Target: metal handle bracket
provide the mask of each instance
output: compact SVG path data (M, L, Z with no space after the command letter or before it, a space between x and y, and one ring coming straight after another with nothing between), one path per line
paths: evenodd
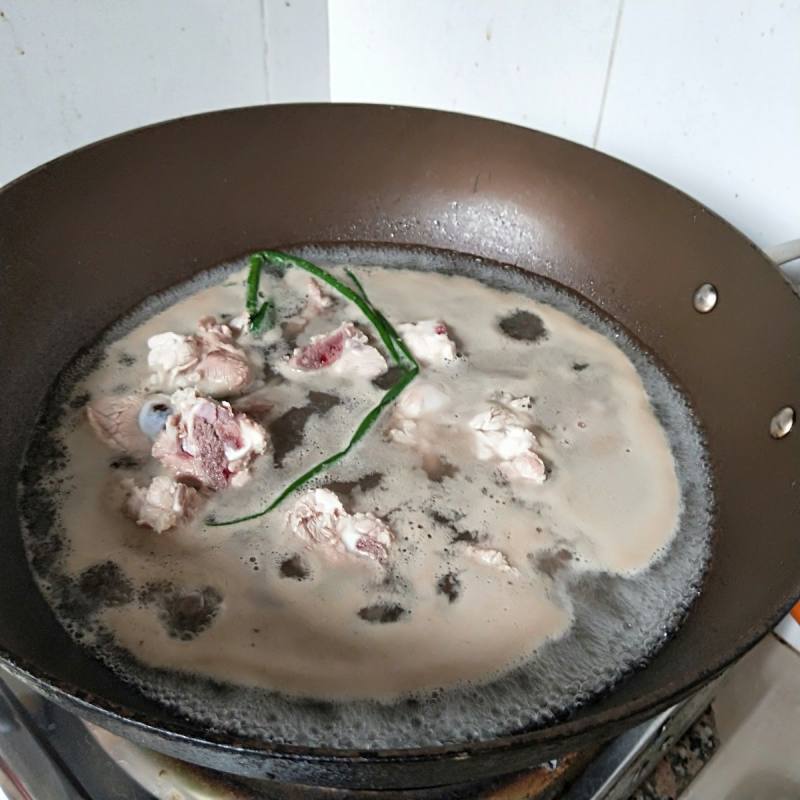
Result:
M765 254L779 269L783 275L797 293L800 293L800 263L789 266L785 266L795 261L800 262L800 239L795 239L763 250Z

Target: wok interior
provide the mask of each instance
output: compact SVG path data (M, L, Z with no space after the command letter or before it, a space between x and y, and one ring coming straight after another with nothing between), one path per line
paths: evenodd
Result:
M655 351L688 394L703 423L713 463L718 502L714 558L703 592L682 628L645 669L635 673L604 698L578 711L571 720L516 738L515 743L537 743L539 754L575 747L591 735L605 735L677 699L755 641L799 591L800 559L795 540L799 511L791 489L800 458L798 436L776 443L766 433L771 413L800 395L800 378L786 344L796 340L799 309L790 290L743 237L685 196L626 166L569 143L513 127L458 116L399 109L300 106L244 110L183 120L110 140L62 159L14 183L0 194L1 358L7 373L0 424L1 491L0 648L11 662L89 702L156 726L203 739L205 733L142 697L68 640L33 584L22 550L16 510L14 478L39 405L55 375L77 351L138 301L221 261L263 246L286 247L305 242L371 241L415 244L476 254L544 274L585 295ZM721 302L713 314L701 316L691 308L692 291L705 280L718 286ZM743 379L747 375L746 400L734 401ZM500 740L487 746L504 749L515 742Z
M431 484L427 499L425 473L400 460L376 430L370 449L360 449L360 470L407 471L424 507L410 522L391 518L396 532L417 528L428 567L419 570L398 551L392 562L392 585L379 587L370 602L403 604L413 616L396 627L365 630L363 618L348 641L351 608L330 617L331 597L314 606L314 585L285 584L276 566L291 546L280 534L286 510L234 532L194 530L135 534L117 515L85 516L120 479L118 460L109 474L107 444L71 439L73 427L109 388L138 381L130 360L146 338L136 324L164 307L174 314L146 330L176 329L199 311L178 312L177 297L236 313L242 304L235 263L200 275L189 285L151 299L70 369L49 400L42 431L33 438L26 461L34 473L41 453L63 445L70 452L64 474L70 497L60 497L49 462L23 491L22 514L37 527L56 497L58 516L52 527L65 538L28 538L29 555L46 594L68 631L141 691L216 731L305 746L367 749L414 748L473 741L553 724L647 661L684 617L699 590L707 561L711 493L703 444L690 408L646 353L621 329L554 284L492 262L417 248L345 246L302 248L300 255L318 264L382 265L360 273L373 298L382 279L381 308L398 291L408 298L397 319L440 314L460 337L472 372L498 362L505 334L492 332L492 321L537 298L548 343L520 343L487 386L533 393L538 423L553 437L570 435L560 423L579 414L604 453L608 440L622 434L618 462L603 462L617 481L597 483L597 456L588 456L584 470L558 447L553 454L571 510L593 520L574 540L559 530L552 506L560 499L536 487L514 518L503 505L515 497L494 484L466 495ZM525 578L503 576L499 584L515 586L497 609L487 575L451 561L452 536L478 528L490 502L499 503L483 536L516 537L518 549L510 558ZM131 602L132 595L149 595L161 579L195 594L198 581L207 580L225 614L195 638L196 625L207 625L207 617L173 620L170 640L160 638L161 622L154 620L155 630L136 627L150 601ZM302 562L322 580L335 580L339 598L351 591L363 603L364 562L348 572L306 547ZM602 378L611 352L626 366L613 380L623 385L636 376L635 403L616 413ZM437 591L430 612L425 605L425 586L435 578L431 569L458 574L456 615ZM408 501L408 484L391 496L384 477L381 493L358 497L359 506L387 509ZM565 324L587 336L575 352L592 363L578 366L558 342ZM641 490L654 491L666 514L624 508ZM543 539L550 526L583 565L556 558ZM418 694L407 700L394 694L374 703L377 688L397 687L401 679ZM458 513L458 527L437 531L430 508ZM449 462L470 470L466 448L443 442ZM314 699L286 696L286 659L292 659L292 680ZM552 608L564 609L551 642L535 627L547 625ZM620 434L619 419L630 425L641 413L653 424ZM323 703L333 678L351 694ZM470 393L470 374L458 371L452 379L462 395ZM275 463L251 479L256 486L275 479ZM238 513L246 513L248 497L239 490L230 496ZM268 429L278 443L282 418L278 405ZM587 394L607 409L597 418L582 400ZM611 548L598 561L583 537ZM509 654L504 635L526 650L522 660ZM290 381L267 390L279 405ZM86 372L106 376L104 387L82 381ZM607 505L581 506L594 495L609 498ZM538 372L514 375L525 358ZM477 671L489 659L509 669ZM85 471L84 457L97 462L95 477ZM581 396L576 407L571 401L561 382ZM482 480L480 471L470 474L469 488ZM131 327L140 331L136 341L123 337ZM635 576L613 559L636 565ZM437 683L416 686L421 673ZM337 430L326 412L324 430ZM534 572L524 572L525 550ZM271 637L254 641L255 628ZM107 600L113 617L101 613Z

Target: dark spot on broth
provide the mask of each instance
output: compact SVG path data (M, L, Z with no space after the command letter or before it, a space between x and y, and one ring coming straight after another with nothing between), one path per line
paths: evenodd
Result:
M428 512L432 520L438 524L450 530L453 534L450 542L457 542L478 543L479 537L477 531L465 530L458 527L457 523L464 515L460 512L453 512L449 515L443 513L435 509Z
M123 366L127 367L131 367L136 363L137 359L135 355L125 352L124 352L119 355L118 359L118 363Z
M187 641L192 639L210 627L220 608L223 598L220 592L212 587L208 586L195 590L187 590L181 589L168 582L162 581L146 585L140 593L139 600L146 605L156 605L159 619L171 637Z
M372 384L383 390L388 390L394 385L401 376L403 371L401 367L394 365L396 366L391 366L383 373L372 380Z
M473 544L477 543L479 540L479 536L476 531L460 530L454 527L452 529L454 534L451 540L452 543L463 542Z
M29 542L29 557L33 571L41 577L48 576L58 561L64 547L64 541L60 533L56 532L50 533L48 528L48 536Z
M588 363L574 362L572 365L572 369L577 372L580 372L586 369L589 365Z
M446 526L451 526L464 517L464 513L462 512L451 510L445 513L437 509L432 509L428 512L431 519L432 519L439 524Z
M547 330L539 316L531 312L523 310L518 310L500 320L499 326L504 334L516 340L532 342L536 342L547 338Z
M284 378L271 365L268 360L268 355L272 351L268 349L264 351L263 368L263 372L262 377L266 383L280 383L284 382Z
M366 606L358 611L358 616L365 621L372 623L394 623L409 612L398 604L389 604L379 603L374 605Z
M309 574L309 569L305 562L300 555L294 555L281 562L279 569L280 577L285 578L294 579L300 581L305 579Z
M42 577L48 575L58 562L60 556L64 549L63 531L57 526L58 508L54 495L57 485L48 476L64 468L67 460L65 448L54 432L62 418L64 397L56 393L47 404L34 431L20 476L21 488L19 499L19 511L25 522L28 553L33 572Z
M134 596L134 587L119 565L112 561L107 561L92 566L83 571L78 580L79 589L87 598L96 602L98 607L103 606L116 606L123 605L131 601Z
M74 396L68 403L69 407L76 410L82 408L87 405L91 398L90 392L84 392Z
M308 394L309 403L305 406L291 408L271 423L269 428L273 449L273 463L276 468L282 467L284 458L293 450L303 443L305 427L310 417L315 414L323 415L340 402L339 398L333 395L322 392L313 391Z
M315 413L324 414L341 402L339 397L328 393L311 390L308 395L309 406Z
M335 493L341 498L351 500L356 488L362 492L366 492L378 487L381 483L384 477L382 473L378 472L370 472L355 480L349 481L328 481L321 484L321 488L326 488Z
M454 602L460 594L461 590L461 583L455 573L449 572L440 578L436 585L437 593L445 595L448 599L450 603Z
M104 608L122 606L135 598L134 586L119 566L111 560L93 565L82 571L76 580L62 573L53 572L48 576L57 610L73 620L84 624Z
M62 574L57 574L50 577L51 590L53 595L54 607L74 621L85 623L90 616L95 613L100 605L95 599L87 597L73 578Z
M532 562L535 568L548 577L553 578L558 572L566 567L573 558L571 551L563 548L554 551L550 550L537 554L529 554L529 558Z
M430 481L437 483L441 483L446 478L451 478L458 474L459 468L453 465L441 456L423 458L423 468Z
M113 469L120 469L131 470L139 468L141 466L141 462L129 454L123 454L112 459L109 463L109 467Z

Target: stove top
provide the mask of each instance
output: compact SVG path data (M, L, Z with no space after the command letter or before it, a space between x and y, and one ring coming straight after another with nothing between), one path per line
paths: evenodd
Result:
M218 773L147 750L95 726L91 726L42 697L15 678L2 671L0 683L0 799L4 792L10 800L171 800L285 800L300 798L389 798L396 800L459 800L464 797L497 800L624 800L644 781L662 757L710 704L716 684L711 684L688 699L632 729L603 747L572 754L514 775L468 784L409 791L359 791L280 784Z

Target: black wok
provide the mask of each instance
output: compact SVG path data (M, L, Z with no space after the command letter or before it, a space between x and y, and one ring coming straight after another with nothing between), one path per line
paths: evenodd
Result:
M146 746L219 769L309 784L386 787L433 786L516 770L605 738L675 702L717 674L761 637L800 593L800 429L774 439L769 424L780 408L800 405L800 302L766 255L724 221L690 198L630 166L569 142L508 125L438 112L363 106L310 105L255 108L195 116L115 137L63 157L23 177L0 192L0 358L4 377L0 413L0 652L3 663L62 706ZM273 745L208 732L140 695L71 641L60 627L33 582L22 547L16 504L17 471L40 403L58 371L108 324L147 296L212 265L262 247L286 248L307 242L384 242L415 244L469 253L541 273L583 294L627 328L659 358L690 398L706 430L718 500L712 562L702 593L679 631L645 668L630 675L612 691L552 727L467 745L411 750L356 752ZM711 313L699 314L692 303L696 288L707 282L716 286L719 300Z

